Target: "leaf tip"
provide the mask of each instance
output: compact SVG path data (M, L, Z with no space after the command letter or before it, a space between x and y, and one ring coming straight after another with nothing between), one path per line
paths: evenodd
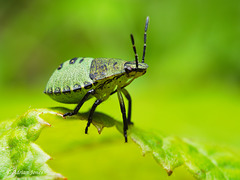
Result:
M47 123L49 122L43 121L40 123L45 126L51 127L51 124Z
M101 134L101 133L103 129L104 128L97 128L99 134Z
M93 122L93 124L97 129L98 133L101 134L104 127L104 126L95 122Z
M55 180L60 179L67 180L67 178L58 173L56 173L54 179L57 179Z
M171 170L167 170L167 171L168 176L172 176L170 175L174 172Z

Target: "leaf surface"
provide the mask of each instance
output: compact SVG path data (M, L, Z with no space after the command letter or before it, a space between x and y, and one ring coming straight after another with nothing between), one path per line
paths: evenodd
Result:
M182 165L197 179L239 179L240 175L240 159L238 154L234 151L227 148L217 146L213 145L206 145L199 143L194 142L189 140L190 139L175 137L165 137L159 134L151 132L147 132L134 127L134 129L132 126L130 135L134 142L135 142L141 147L143 154L147 153L151 153L157 162L167 171L168 175L171 175L174 169Z
M185 138L181 138L173 136L164 136L158 132L149 131L143 130L131 125L128 131L128 135L142 150L144 156L147 153L152 154L158 164L170 175L173 173L174 169L180 166L184 166L196 179L239 179L240 175L240 159L238 153L231 149L214 145L209 145L195 142ZM50 158L39 146L33 143L39 136L42 129L47 126L52 126L46 121L58 118L63 119L62 114L70 111L69 109L61 108L51 108L47 109L38 109L30 110L16 120L2 122L0 125L0 179L6 179L26 177L36 178L39 177L47 179L63 179L63 176L53 171L46 163ZM115 126L122 134L122 123L121 123L102 113L96 112L92 124L96 127L99 134L101 133L104 127L111 127ZM88 113L83 113L70 117L66 118L70 120L87 120Z
M45 162L52 158L42 150L39 146L34 143L39 136L42 129L47 126L51 125L39 117L42 114L54 114L59 115L51 110L45 109L38 109L36 110L29 110L23 115L14 120L5 121L0 124L0 179L23 179L27 178L36 179L65 179L62 175L55 172L49 167Z

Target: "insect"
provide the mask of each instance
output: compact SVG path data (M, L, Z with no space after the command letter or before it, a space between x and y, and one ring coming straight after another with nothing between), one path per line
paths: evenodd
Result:
M128 85L136 78L145 74L148 67L148 65L144 63L146 47L147 32L149 20L149 16L146 19L144 35L144 41L142 61L138 63L138 58L133 35L130 35L135 57L135 61L128 61L120 59L110 58L92 58L76 57L61 64L59 66L51 76L46 86L44 93L50 96L54 100L63 103L78 104L72 112L65 113L62 117L71 116L77 114L82 105L88 100L93 97L97 98L90 111L86 128L85 129L85 134L88 134L88 129L92 121L94 112L97 106L108 99L113 94L117 93L123 120L123 133L125 138L125 142L127 142L127 135L128 125L132 124L131 119L132 103L131 96L125 88ZM125 96L128 101L128 115L126 115L126 110L122 94Z

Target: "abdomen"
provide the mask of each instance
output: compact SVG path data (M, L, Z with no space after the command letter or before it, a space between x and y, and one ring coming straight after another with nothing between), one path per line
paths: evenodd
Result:
M44 92L48 95L53 99L59 102L66 103L77 104L89 90L93 88L93 81L89 78L91 63L93 59L94 58L84 58L80 57L78 58L74 58L65 62L58 67L52 75L49 80L46 87Z

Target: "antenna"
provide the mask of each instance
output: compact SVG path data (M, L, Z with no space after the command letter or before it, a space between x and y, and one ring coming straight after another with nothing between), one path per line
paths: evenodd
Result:
M136 68L138 68L138 56L136 50L134 39L133 34L129 35L131 36L131 38L133 49L135 54Z
M145 26L144 39L143 55L142 58L142 63L144 63L146 48L146 44L147 36L147 32L149 21L149 16L147 16Z

